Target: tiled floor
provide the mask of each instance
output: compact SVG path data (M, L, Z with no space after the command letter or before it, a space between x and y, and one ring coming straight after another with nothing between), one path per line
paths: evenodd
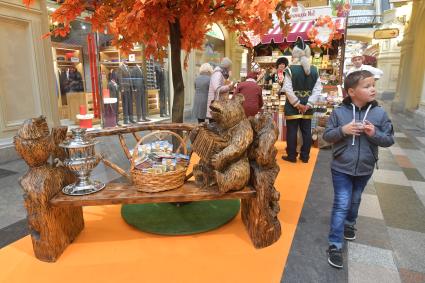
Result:
M379 170L376 170L363 195L356 227L358 231L356 240L346 245L344 255L346 267L342 270L336 270L328 266L326 261L327 235L329 227L329 219L333 193L329 172L330 153L324 150L320 152L308 193L298 226L282 279L284 283L307 282L384 282L425 283L425 131L412 127L413 123L401 115L393 115L393 122L396 130L395 135L396 144L389 148L380 149ZM304 266L303 272L294 275L294 272L302 270L299 266Z
M18 173L16 172L4 169L1 169L0 167L0 178L3 178L13 175Z

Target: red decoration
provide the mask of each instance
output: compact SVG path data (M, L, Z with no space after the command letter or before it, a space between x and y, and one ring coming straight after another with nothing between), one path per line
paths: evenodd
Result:
M84 105L80 105L79 108L79 114L82 115L88 114L87 113L86 106Z

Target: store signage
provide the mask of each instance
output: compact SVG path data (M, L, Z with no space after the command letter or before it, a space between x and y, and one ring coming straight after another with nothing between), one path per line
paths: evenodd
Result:
M129 62L135 62L136 60L135 54L129 54Z
M397 28L389 28L387 29L379 29L374 31L374 35L373 38L376 39L389 39L398 37L399 33L399 29Z
M77 57L71 57L70 60L71 62L78 63L79 62L79 58Z
M294 23L302 21L307 21L314 20L320 16L332 16L332 11L330 7L326 6L322 7L306 8L301 4L299 4L295 7L290 8L290 14L291 18L289 20L290 23Z

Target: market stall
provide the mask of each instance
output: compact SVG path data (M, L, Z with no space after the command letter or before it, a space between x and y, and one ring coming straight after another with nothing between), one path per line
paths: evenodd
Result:
M261 37L248 35L253 47L248 53L252 55L248 59L248 65L251 70L255 70L264 74L258 82L263 88L264 111L272 112L279 127L280 131L280 140L285 140L285 123L284 112L285 96L278 96L281 84L273 83L266 78L270 78L270 74L276 73L276 62L278 58L285 57L289 60L289 64L291 64L291 51L298 38L302 39L309 45L312 52L312 65L317 67L323 87L322 97L315 107L315 115L312 125L313 129L316 127L319 117L329 114L334 104L339 103L342 98L342 91L341 87L343 80L343 73L346 31L346 17L333 17L331 7L316 7L311 9L307 9L299 5L296 11L291 18L292 22L286 35L282 31L277 21L273 28L266 34Z

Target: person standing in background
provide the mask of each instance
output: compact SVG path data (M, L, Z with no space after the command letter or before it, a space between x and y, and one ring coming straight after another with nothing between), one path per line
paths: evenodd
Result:
M209 107L212 101L216 99L220 99L223 97L227 96L229 91L233 90L234 86L234 83L226 84L225 85L225 81L229 78L229 72L232 66L232 62L229 58L225 57L221 61L220 65L215 68L211 77L209 88L207 104L207 118L211 120L211 115Z
M271 80L273 84L274 83L279 83L280 87L282 87L284 82L285 71L289 63L288 59L284 57L281 57L277 59L276 64L276 68L273 68L271 72L267 77L266 75L265 81L267 82Z
M287 98L285 106L285 115L287 127L287 155L282 157L283 160L295 163L298 155L297 150L297 133L299 128L301 131L303 142L300 152L300 160L305 163L308 163L310 151L312 143L311 124L311 120L313 116L313 104L316 103L321 94L322 88L317 68L310 64L311 51L308 45L305 44L303 40L299 38L292 52L293 62L286 70L284 81L284 85L280 91L285 93Z
M197 118L198 123L205 122L207 111L208 93L210 84L211 75L213 71L212 67L209 63L205 63L200 66L198 77L195 80L195 93L193 111L193 116Z
M244 96L243 108L247 117L254 116L259 112L263 105L262 92L262 88L256 83L257 77L257 72L249 72L245 81L238 84L234 93L233 98L236 94L240 94Z
M366 70L370 72L374 75L375 80L377 80L381 78L383 74L383 71L379 69L369 65L365 65L363 64L364 60L365 59L363 55L359 53L355 53L351 59L351 60L354 66L347 74L347 76L351 73L357 71Z

